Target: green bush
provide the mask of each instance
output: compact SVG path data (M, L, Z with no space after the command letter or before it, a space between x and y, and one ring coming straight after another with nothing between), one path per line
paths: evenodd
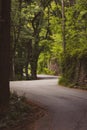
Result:
M43 72L41 73L52 75L55 73L47 68L43 68Z

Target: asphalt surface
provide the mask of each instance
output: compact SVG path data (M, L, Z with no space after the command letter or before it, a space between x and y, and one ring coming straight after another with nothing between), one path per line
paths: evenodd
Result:
M43 106L48 110L48 112L47 116L37 121L36 125L35 130L87 130L87 91L72 89L64 87L59 86L58 83L58 78L55 76L45 76L43 75L39 77L39 80L25 81L16 81L10 82L10 85L11 91L16 91L18 94L26 96L27 98L39 103Z

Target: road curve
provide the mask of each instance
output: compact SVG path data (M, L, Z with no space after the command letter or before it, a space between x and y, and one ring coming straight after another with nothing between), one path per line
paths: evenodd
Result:
M27 98L32 100L41 104L45 107L47 108L49 113L47 117L38 121L39 124L41 124L36 126L38 127L34 129L37 130L87 130L87 91L73 89L62 87L58 85L58 78L55 76L47 76L41 75L43 76L40 76L39 80L25 81L16 81L10 82L10 87L11 91L15 91L19 94L25 95ZM41 122L45 121L44 122L44 123Z

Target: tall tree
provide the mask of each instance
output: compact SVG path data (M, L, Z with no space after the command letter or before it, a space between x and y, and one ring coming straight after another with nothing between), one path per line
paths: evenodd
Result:
M8 0L0 0L0 114L2 113L8 104L9 100L10 93L9 88L9 61L10 45L10 0L6 1Z
M22 0L15 0L17 1L13 0L11 3L11 73L10 71L11 75L10 73L11 77L10 75L11 80L15 80L16 75L15 72L16 71L15 64L15 54L16 56L15 52L16 54L17 45L19 41L21 29L21 23L22 25L21 18L21 14L22 4Z
M62 37L63 41L62 45L63 43L63 49L65 53L66 46L65 35L65 5L63 4L65 4L64 0L61 1L62 5Z

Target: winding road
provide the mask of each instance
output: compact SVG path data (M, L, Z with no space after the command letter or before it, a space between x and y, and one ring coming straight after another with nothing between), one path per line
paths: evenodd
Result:
M29 100L32 100L36 102L41 104L43 106L48 110L48 113L46 117L43 117L43 119L38 120L36 125L35 130L87 130L87 91L72 89L64 87L59 86L58 83L58 78L55 76L48 76L42 75L39 80L25 81L16 81L10 82L10 87L11 91L15 91L19 94L21 95L25 95Z

